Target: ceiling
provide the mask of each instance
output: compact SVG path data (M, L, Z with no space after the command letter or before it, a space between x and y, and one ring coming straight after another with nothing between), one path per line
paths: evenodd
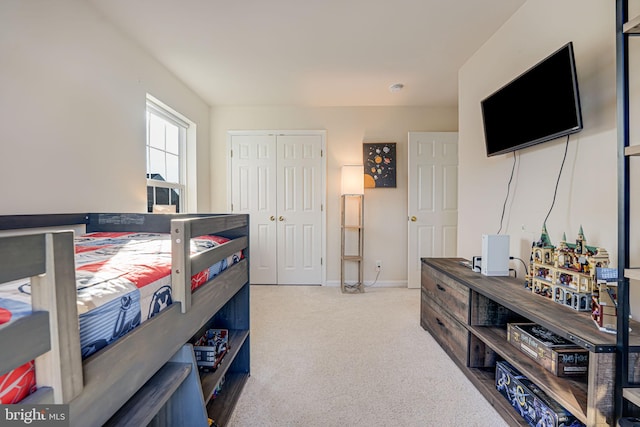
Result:
M386 106L457 106L457 70L526 0L182 0L88 0L109 20L163 64L211 105ZM395 83L404 83L404 90L393 93L388 88Z

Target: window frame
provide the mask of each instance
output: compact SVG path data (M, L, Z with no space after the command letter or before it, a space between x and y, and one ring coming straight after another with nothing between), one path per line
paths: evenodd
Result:
M179 200L176 208L177 212L183 213L187 211L188 189L187 158L187 143L190 127L194 125L181 117L181 115L151 96L147 94L146 105L146 135L145 142L147 194L147 210L150 212L149 187L152 188L153 203L151 203L151 212L156 202L156 188L166 188L177 191L179 195ZM165 181L149 178L150 174L149 167L151 149L162 151L165 155L170 154L174 155L164 147L164 149L159 149L150 145L150 138L151 114L163 120L178 127L178 175L179 182Z

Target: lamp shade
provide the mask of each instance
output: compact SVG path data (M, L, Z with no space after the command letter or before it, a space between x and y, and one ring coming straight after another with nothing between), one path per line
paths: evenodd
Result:
M364 194L364 165L343 165L341 173L341 195L352 194Z

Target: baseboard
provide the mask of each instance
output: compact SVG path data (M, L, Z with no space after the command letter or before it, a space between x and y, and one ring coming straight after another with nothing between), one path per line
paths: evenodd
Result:
M398 281L377 281L374 285L372 281L365 281L365 286L368 287L394 288L407 288L408 285L406 280L400 280ZM327 280L324 286L333 287L340 287L340 280Z

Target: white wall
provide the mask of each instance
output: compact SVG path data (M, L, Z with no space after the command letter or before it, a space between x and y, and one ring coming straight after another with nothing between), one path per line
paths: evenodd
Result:
M581 96L584 130L571 136L566 161L558 189L557 200L546 225L553 243L558 243L565 231L569 240L574 240L582 224L588 244L605 247L610 253L615 268L617 245L617 172L615 50L615 3L598 0L529 0L512 17L459 71L460 202L459 207L459 256L468 257L480 254L481 233L497 233L513 160L512 154L486 158L480 107L481 100L531 66L569 41L573 41ZM550 207L565 145L564 138L519 151L515 175L502 232L511 235L511 254L528 262L531 243L539 238L544 219ZM524 271L516 262L520 276Z
M338 282L340 275L340 167L345 164L357 164L362 162L362 142L396 142L398 159L397 168L397 189L365 189L364 277L367 284L374 280L375 275L374 266L375 260L382 260L384 266L378 281L384 285L406 286L407 274L407 132L412 131L457 131L457 110L452 108L382 107L329 107L319 108L275 107L213 107L211 116L212 134L211 163L213 184L211 190L212 209L222 212L227 209L227 183L226 134L228 130L251 130L302 129L327 131L327 282Z
M198 210L209 210L209 107L194 93L145 52L133 44L83 0L2 0L0 7L0 214L22 214L93 211L146 211L145 150L145 97L148 92L185 115L198 125Z

